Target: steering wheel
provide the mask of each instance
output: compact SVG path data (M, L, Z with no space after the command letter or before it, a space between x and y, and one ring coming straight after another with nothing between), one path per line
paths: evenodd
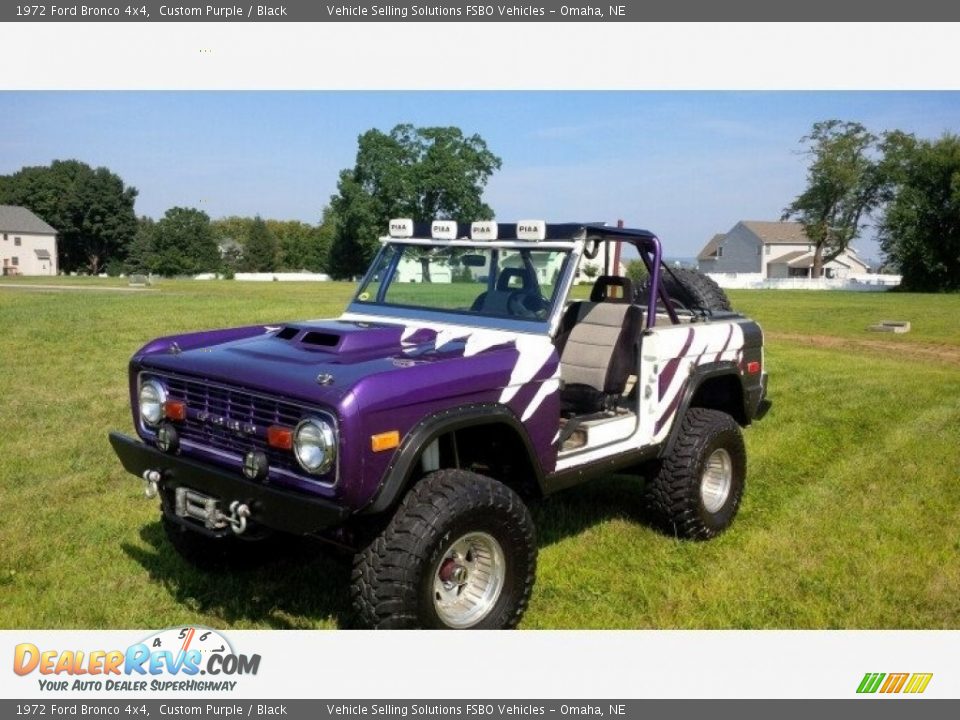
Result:
M545 319L546 315L546 310L549 304L548 300L535 291L527 290L518 290L511 293L507 300L507 308L509 313L514 316L526 318Z

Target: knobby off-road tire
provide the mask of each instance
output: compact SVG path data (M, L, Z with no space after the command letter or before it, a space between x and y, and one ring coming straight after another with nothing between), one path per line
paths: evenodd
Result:
M272 534L242 539L231 535L217 538L208 536L184 526L163 515L162 522L167 538L179 555L192 565L202 570L216 572L254 568L263 565L274 556L271 550L275 548L279 540L277 535Z
M352 583L353 604L362 625L376 629L443 628L506 629L516 627L526 609L534 580L537 550L534 525L527 507L515 492L492 478L461 470L439 470L427 476L409 491L385 530L355 556Z
M711 312L720 311L732 311L732 307L728 298L722 288L713 280L697 270L682 268L671 268L670 271L663 271L661 275L667 295L691 311ZM645 292L649 287L649 278L641 286L640 297L646 297Z
M738 510L745 486L746 468L746 454L740 427L732 417L720 411L691 407L682 419L678 437L670 455L662 460L657 474L648 484L645 492L646 508L652 519L665 533L684 539L705 540L715 537L731 525Z

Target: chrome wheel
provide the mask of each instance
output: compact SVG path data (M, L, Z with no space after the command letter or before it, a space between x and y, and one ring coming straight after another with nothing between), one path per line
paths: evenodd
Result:
M468 628L480 622L490 613L500 596L506 575L505 555L499 542L490 534L482 532L471 532L461 537L450 545L441 556L434 569L433 596L435 610L443 623L452 628Z
M700 495L704 508L711 513L715 513L722 509L727 501L731 491L733 474L731 457L727 450L718 447L708 458L701 478L700 489Z

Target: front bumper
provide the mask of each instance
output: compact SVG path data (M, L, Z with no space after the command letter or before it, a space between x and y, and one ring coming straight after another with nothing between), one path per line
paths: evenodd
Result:
M187 523L173 512L173 497L177 487L186 487L219 499L225 508L235 500L247 505L251 511L251 520L260 525L276 530L297 534L309 534L342 524L350 514L349 510L328 500L297 492L249 481L240 475L186 458L167 454L138 440L113 431L108 439L126 471L141 478L146 470L157 470L160 474L159 488L164 511L173 521Z

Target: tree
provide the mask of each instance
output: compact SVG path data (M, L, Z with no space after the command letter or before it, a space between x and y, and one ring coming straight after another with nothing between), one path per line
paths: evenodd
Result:
M338 217L332 207L328 205L324 207L319 225L316 232L317 251L321 259L321 264L323 272L329 272L331 251L336 235L339 224Z
M206 213L192 208L175 207L168 210L162 219L157 222L153 230L154 262L155 271L166 276L217 271L220 265L220 256L211 226L210 220Z
M946 135L935 141L921 140L900 132L887 133L884 141L885 165L889 186L888 201L880 227L881 245L889 260L898 266L903 276L902 288L916 291L960 291L960 135Z
M648 272L646 267L640 259L629 260L626 270L627 277L637 286L645 280L648 276Z
M878 164L873 158L878 138L869 132L862 124L835 120L814 123L812 132L800 140L807 146L806 152L811 158L807 179L807 188L784 211L781 219L796 218L803 226L814 247L813 277L821 277L824 264L838 257L858 235L864 225L865 218L878 202L883 184L883 175Z
M138 219L137 230L133 240L129 243L124 269L129 274L148 274L154 272L156 263L155 232L156 222L151 218L145 216Z
M329 271L336 277L348 277L362 272L376 251L376 238L383 233L390 218L409 217L419 222L439 218L467 222L478 219L492 219L494 213L482 200L482 192L493 172L501 167L501 159L492 153L478 134L467 137L457 127L433 127L417 128L407 123L393 127L389 135L373 128L359 137L355 167L341 171L337 194L332 197L330 206L337 219L336 230L330 253Z
M252 226L253 219L249 217L233 216L230 216L211 221L211 228L214 234L215 240L219 243L228 240L238 243L242 246L245 246L251 224Z
M264 271L287 270L291 271L304 270L323 273L326 269L335 221L332 212L325 208L321 225L315 226L305 222L267 219L262 221L275 242L275 262L273 266L264 265L262 258L253 262ZM236 269L243 267L254 269L243 258L248 258L248 249L251 243L251 233L256 223L256 218L230 216L211 222L215 238L224 248L224 262ZM263 239L254 238L254 246ZM254 247L254 258L260 250Z
M250 226L243 253L243 265L246 270L254 272L274 272L277 268L277 239L268 229L266 224L259 215L254 218Z
M125 258L127 246L138 230L134 206L137 190L124 184L123 180L105 167L93 168L77 160L54 160L50 166L25 167L12 175L0 177L0 203L25 206L59 231L58 262L63 272L86 270L94 274L99 273L111 260L120 261Z
M225 278L233 279L236 273L244 269L244 250L252 222L252 218L236 216L230 216L211 221L211 229L221 257L221 269Z
M327 251L319 228L309 224L297 221L266 220L266 227L276 239L277 247L278 269L294 271L303 270L314 272L322 272L325 268Z

